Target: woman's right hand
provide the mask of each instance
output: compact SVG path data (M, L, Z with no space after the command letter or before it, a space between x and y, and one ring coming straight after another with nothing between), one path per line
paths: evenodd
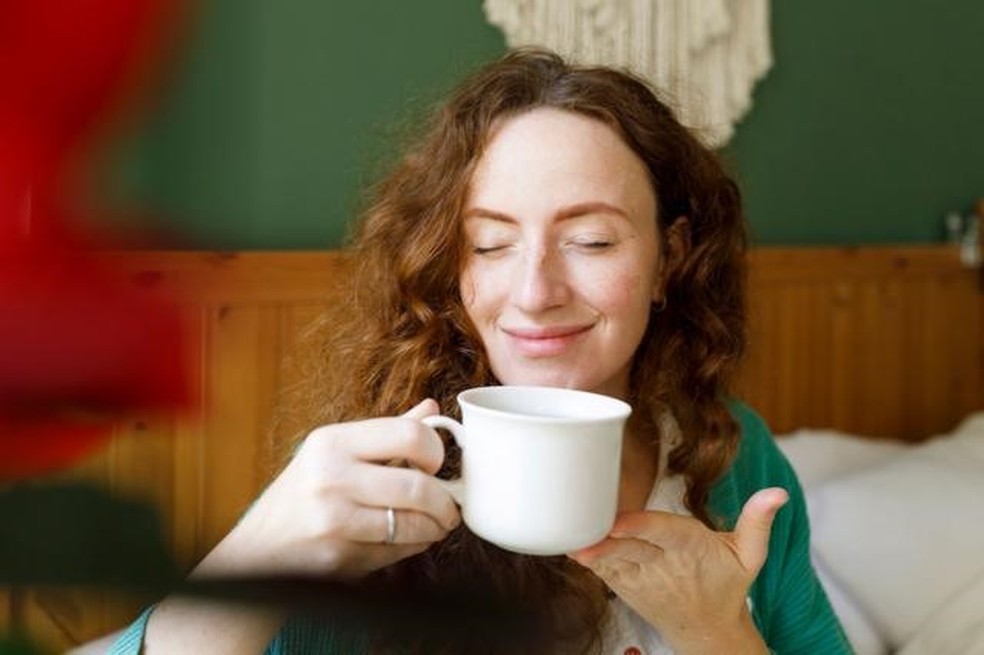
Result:
M335 424L318 428L309 434L289 464L265 491L236 526L196 569L195 575L316 575L342 579L354 579L423 551L445 537L461 520L451 494L433 477L444 460L444 446L437 434L419 420L438 412L437 402L427 399L402 416ZM395 510L395 533L393 543L387 543L389 506ZM393 460L407 460L409 467L387 466Z

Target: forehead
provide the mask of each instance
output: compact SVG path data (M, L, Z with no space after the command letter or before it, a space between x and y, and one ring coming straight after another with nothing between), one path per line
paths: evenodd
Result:
M616 130L600 120L580 114L553 108L538 108L503 120L495 125L472 176L469 196L470 204L480 203L487 195L536 196L550 193L565 201L614 200L647 197L654 199L654 191L646 166Z

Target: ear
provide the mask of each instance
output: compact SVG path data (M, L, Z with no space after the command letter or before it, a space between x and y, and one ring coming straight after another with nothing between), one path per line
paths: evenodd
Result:
M672 273L681 266L690 250L691 244L691 232L688 218L684 216L677 217L670 227L661 235L660 244L660 254L657 273L653 291L653 302L659 302L664 301L666 284Z

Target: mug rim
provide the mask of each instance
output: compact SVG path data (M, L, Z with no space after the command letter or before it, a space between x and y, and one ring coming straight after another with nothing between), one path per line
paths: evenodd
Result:
M528 385L489 385L480 387L472 387L456 394L458 403L463 409L467 404L469 408L484 414L505 418L521 416L524 421L554 424L573 422L581 424L603 422L627 419L633 408L626 402L618 398L594 392L574 388ZM579 395L596 403L600 403L606 406L606 411L597 416L543 416L507 411L477 404L469 397L489 393L496 393L502 389L508 389L512 392L520 393L541 394L561 392L567 394Z

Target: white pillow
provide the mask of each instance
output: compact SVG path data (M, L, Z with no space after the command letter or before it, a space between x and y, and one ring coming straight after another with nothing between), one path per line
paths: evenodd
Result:
M899 651L899 655L981 655L984 651L984 574L969 585L954 598L930 617L914 637Z
M814 548L838 584L844 588L885 635L892 647L901 647L932 613L984 570L984 437L980 435L938 438L897 455L880 465L828 481L806 492Z
M809 488L828 479L850 473L879 464L911 447L904 442L884 439L863 438L832 430L803 429L789 434L776 437L776 443L789 460L804 488Z
M978 412L965 418L954 431L955 434L973 434L984 435L984 412Z
M856 655L889 655L888 645L883 635L879 633L878 629L858 606L855 600L833 579L822 560L815 554L811 552L814 568L835 613L838 617Z

